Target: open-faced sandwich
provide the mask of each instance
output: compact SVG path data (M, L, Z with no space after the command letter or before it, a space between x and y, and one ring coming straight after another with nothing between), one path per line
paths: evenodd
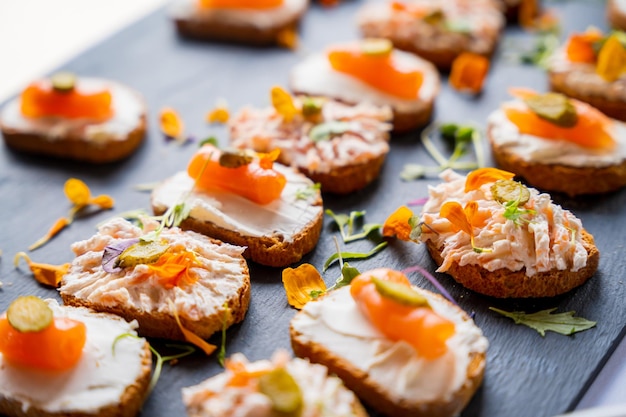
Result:
M550 85L552 90L588 103L597 108L609 116L626 122L626 49L622 43L625 35L621 31L606 35L597 29L592 28L583 33L575 33L571 35L563 47L557 50L550 59L548 72Z
M610 192L626 186L626 126L623 122L612 119L590 105L557 93L540 94L530 90L515 89L514 94L518 100L505 103L489 116L487 132L495 160L500 167L523 177L532 185L543 190L564 192L570 195Z
M493 54L505 23L499 4L494 0L450 0L434 2L430 0L414 0L408 1L387 0L383 2L365 4L358 15L358 24L363 36L371 38L385 38L390 40L396 48L414 53L433 63L441 70L449 70L456 57L465 52L469 52L489 57Z
M258 263L270 266L285 266L298 261L315 247L319 238L323 222L323 211L321 194L312 181L294 169L274 162L278 154L278 150L269 154L258 154L241 151L222 151L208 144L200 148L192 158L186 171L180 172L161 183L152 193L152 208L156 214L162 214L171 207L184 203L189 209L189 215L181 224L182 228L189 229L226 242L246 247L245 256Z
M0 319L0 414L10 417L86 417L132 417L138 414L147 395L151 371L151 353L146 339L136 338L136 323L129 323L114 315L94 312L89 309L61 306L53 299L43 300L34 296L22 296L13 301Z
M6 104L0 113L0 129L8 147L19 151L95 163L104 163L119 160L128 156L137 148L144 138L146 127L146 112L144 100L138 93L119 83L103 79L82 77L78 78L70 73L57 73L51 77L33 82L15 99Z
M300 20L308 6L308 0L179 0L172 5L171 14L179 33L188 37L201 39L234 42L260 46L281 43L281 37L286 36L296 30Z
M385 39L366 39L361 41L329 46L325 52L312 54L294 67L290 75L290 88L298 94L310 96L324 96L351 104L368 103L380 106L390 106L393 111L393 126L395 132L402 132L418 128L427 124L432 114L434 101L440 89L439 75L435 67L429 62L411 53L394 49L390 41Z
M432 257L439 266L437 272L449 273L460 284L479 293L495 297L506 298L550 297L564 293L582 284L597 271L600 255L593 238L583 227L581 221L569 211L552 202L550 196L513 180L513 173L492 168L481 168L464 176L447 169L440 175L444 182L429 189L429 197L417 222L408 208L402 207L389 217L382 234L425 243ZM413 230L410 234L405 229Z
M144 336L172 339L187 340L189 331L204 340L223 328L242 321L249 306L250 292L250 282L247 264L242 255L244 248L213 240L194 232L186 232L176 228L159 228L157 222L147 218L142 221L143 229L121 218L114 218L100 227L98 233L89 239L73 243L72 249L76 255L63 279L59 290L65 303L69 305L90 307L94 310L118 314L128 320L135 320L139 323L138 333Z
M426 290L412 286L404 273L385 268L379 268L361 274L352 280L351 284L329 292L310 302L292 319L290 327L291 343L296 355L326 366L334 373L367 404L388 416L401 417L452 417L458 415L467 404L481 383L485 368L488 343L481 331L464 311L442 297Z
M626 30L626 3L622 0L607 0L607 17L609 22L612 27L619 30L624 31Z
M347 193L361 189L377 178L389 149L388 140L392 113L388 107L380 107L365 103L350 105L329 99L301 96L294 99L281 89L276 87L272 90L273 106L264 109L244 108L229 121L230 139L233 146L240 149L253 149L258 152L269 152L275 149L280 149L278 162L294 167L303 173L313 181L320 184L322 192Z
M365 417L367 414L356 396L344 386L341 380L335 376L330 375L326 367L298 358L292 358L284 351L277 351L271 361L263 360L250 363L243 354L235 354L225 361L226 370L194 386L183 388L182 393L185 406L189 417L220 417L243 416L270 417L307 417L324 416Z

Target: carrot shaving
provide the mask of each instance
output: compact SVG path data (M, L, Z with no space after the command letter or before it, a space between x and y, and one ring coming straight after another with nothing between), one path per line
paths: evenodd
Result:
M415 215L407 206L401 206L385 220L382 231L383 236L390 237L394 236L403 241L409 241L412 228L408 221Z
M299 39L298 34L295 29L291 28L287 28L280 31L277 35L276 41L278 45L284 47L288 49L294 50L298 48L299 43Z
M176 111L172 108L166 107L161 110L159 118L160 122L160 128L162 132L165 136L177 139L184 137L184 124L182 120Z
M63 277L67 272L71 264L67 263L60 265L55 265L33 262L26 253L20 252L15 255L14 261L14 265L17 269L20 259L24 259L27 263L35 279L41 284L56 288L61 282Z
M225 363L225 367L232 375L226 384L227 387L244 387L249 385L260 377L270 372L271 370L268 366L268 368L251 371L246 368L245 363L228 359Z
M491 183L500 180L510 180L516 175L510 172L493 168L481 168L471 172L467 175L464 192L467 192L475 190L479 188L484 184Z
M194 345L202 350L206 355L210 355L216 350L217 346L211 344L202 339L197 335L191 331L185 328L182 324L175 306L171 300L168 300L169 306L175 319L177 324L183 335L186 341Z
M474 53L464 52L457 57L453 62L449 79L451 86L459 91L467 91L473 94L477 94L482 90L484 82L490 66L490 62L488 58Z
M224 124L228 122L230 115L228 108L225 102L219 102L215 108L211 110L206 114L205 118L208 123L215 123Z
M305 263L295 268L287 268L282 271L282 281L286 292L288 303L296 309L300 309L308 302L315 298L311 295L322 293L326 290L326 285L316 268L312 264Z
M292 96L286 91L280 87L276 86L271 89L271 101L273 106L277 113L283 116L284 120L288 122L292 121L295 116L300 113L298 109L295 105Z
M571 35L567 43L565 50L569 61L573 62L588 63L595 63L596 59L596 52L593 46L594 43L602 40L603 34L599 29L591 28L585 32Z
M171 253L167 252L160 256L155 263L146 265L151 272L155 273L158 277L158 283L168 290L176 286L189 285L197 281L197 277L190 274L190 269L196 267L203 267L193 252L184 251L177 253Z
M605 42L598 54L596 73L609 82L617 80L626 69L626 50L616 35L611 35Z
M267 153L258 153L259 161L259 166L264 169L272 169L274 163L277 159L281 152L279 148L277 148Z
M415 5L400 1L392 1L390 4L392 11L408 13L409 14L416 18L422 18L428 15L429 11L428 8L419 5Z

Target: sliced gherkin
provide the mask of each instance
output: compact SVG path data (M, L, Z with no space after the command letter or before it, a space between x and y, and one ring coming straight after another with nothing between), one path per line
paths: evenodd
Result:
M512 180L498 180L491 186L491 190L493 198L500 203L505 203L511 201L516 201L518 206L522 206L528 202L530 198L530 193L527 187L519 182Z
M573 127L577 122L578 118L576 109L569 99L565 95L557 93L551 93L540 94L527 98L524 100L530 109L541 118L562 127Z
M132 267L141 264L148 264L156 262L168 249L171 246L165 242L154 241L146 242L141 241L132 245L123 251L119 256L116 266L121 268Z
M53 322L53 313L47 303L40 298L32 295L30 296L23 296L19 297L10 304L7 310L6 316L9 323L12 327L20 332L38 332L47 328Z
M74 89L76 82L76 77L74 73L68 72L59 72L52 75L50 81L51 79L52 86L55 91L66 93L71 91Z
M301 414L303 403L303 396L300 387L286 369L281 367L273 370L266 374L262 375L259 379L259 391L271 399L273 409L286 417L297 417Z
M226 150L221 153L219 160L219 164L224 167L229 168L238 168L250 164L253 160L253 156L249 155L242 151L232 150Z
M383 56L387 55L391 53L393 49L393 45L391 41L387 39L381 38L367 38L361 41L361 50L365 55L376 56Z
M371 277L376 289L382 296L393 300L403 305L414 307L425 307L429 306L428 300L421 294L410 287L401 284L380 279L376 277Z

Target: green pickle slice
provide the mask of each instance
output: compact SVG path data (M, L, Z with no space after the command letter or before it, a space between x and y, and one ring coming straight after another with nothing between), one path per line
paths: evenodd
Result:
M530 109L541 118L562 127L573 127L577 122L578 118L576 110L574 106L568 98L562 94L549 92L549 93L535 95L524 100Z
M64 93L72 91L74 89L76 82L76 77L74 73L68 72L59 72L52 75L50 79L54 90L60 92Z
M53 313L48 304L39 297L30 295L32 296L20 296L10 304L7 310L6 316L9 323L12 327L20 332L38 332L43 330L50 326L53 320Z
M123 251L119 256L116 266L121 268L132 267L141 264L148 264L156 262L167 250L170 246L165 242L150 241L152 242L139 242L132 245Z
M228 168L238 168L250 164L254 158L252 156L240 151L234 151L224 150L221 154L219 158L219 162L220 166Z
M367 38L361 41L361 50L365 55L374 56L384 56L389 54L392 52L393 46L392 42L387 39L379 38Z
M277 368L263 375L259 379L259 391L270 398L274 410L287 416L292 417L296 417L300 415L303 403L303 397L299 386L291 375L283 368Z
M412 307L425 307L429 306L428 300L418 292L411 288L401 284L380 279L376 277L370 277L375 286L377 291L384 297L391 299L401 304Z
M511 201L517 202L518 206L522 206L528 202L530 198L530 193L528 188L519 182L512 180L497 180L491 187L491 191L494 199L500 203L505 203Z

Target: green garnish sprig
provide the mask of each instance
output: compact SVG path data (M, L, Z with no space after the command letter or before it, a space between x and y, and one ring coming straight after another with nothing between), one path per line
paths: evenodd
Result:
M319 183L315 183L315 184L300 188L296 190L295 197L296 200L307 200L315 195L321 188L321 184Z
M422 143L429 154L439 165L437 166L428 166L417 164L406 164L403 169L400 175L401 179L408 181L419 179L431 174L436 174L448 168L462 170L472 170L485 166L485 160L484 151L482 143L482 135L479 129L472 125L460 125L452 123L441 124L433 123L424 129L420 136ZM442 154L432 141L431 137L436 129L443 138L453 143L454 147L451 155L447 158ZM476 161L461 161L460 159L469 153L470 145L473 149Z
M366 210L358 211L351 211L348 215L339 213L339 214L334 213L331 209L326 209L325 213L333 219L337 226L341 235L343 242L347 243L366 238L372 233L379 230L382 226L381 224L369 223L363 224L361 232L355 233L356 224L358 219L364 217Z
M527 313L520 311L509 312L493 307L489 307L489 309L513 320L517 324L525 325L537 331L541 336L545 336L545 331L552 331L564 335L569 335L589 329L595 326L597 322L588 320L580 317L574 317L575 311L570 311L562 313L552 314L557 308L553 308L539 311L534 313Z

